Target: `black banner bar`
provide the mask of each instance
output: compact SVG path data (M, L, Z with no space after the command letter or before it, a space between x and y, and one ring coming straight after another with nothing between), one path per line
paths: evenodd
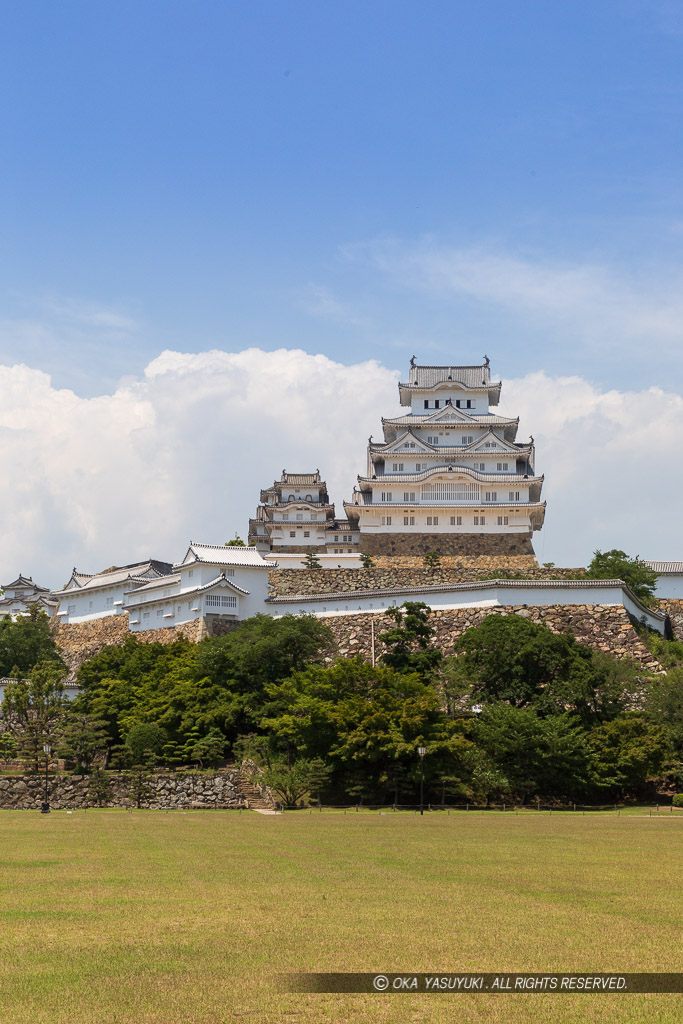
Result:
M439 971L430 973L300 973L281 976L282 986L287 992L332 993L368 993L383 994L406 993L458 993L465 994L488 993L599 993L683 993L683 973L452 973Z

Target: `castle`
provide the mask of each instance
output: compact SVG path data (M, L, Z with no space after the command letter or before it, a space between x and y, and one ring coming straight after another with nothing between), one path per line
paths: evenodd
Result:
M488 357L480 365L448 366L418 365L412 357L408 381L397 386L405 415L382 419L383 441L368 440L366 467L345 507L346 519L337 518L321 473L282 473L280 479L260 492L260 503L249 525L249 546L191 543L176 564L151 559L93 574L74 570L66 586L50 595L56 621L65 628L103 619L119 630L159 638L177 628L198 636L218 631L255 614L308 614L349 621L361 613L380 613L407 600L422 600L439 615L459 616L467 609L585 609L617 609L663 633L667 615L644 607L620 580L579 580L570 569L551 574L537 567L531 535L543 525L546 504L540 500L544 477L536 474L534 441L517 442L518 419L492 412L500 400L501 382L491 381ZM451 564L436 574L423 568L423 558L433 552ZM324 571L302 572L305 551L319 559ZM382 563L368 571L368 559ZM517 579L508 578L510 568L518 571ZM504 578L491 579L493 568Z
M382 418L383 442L368 441L365 474L359 476L350 501L344 503L347 520L336 519L320 474L288 474L283 470L281 480L261 492L261 504L250 523L249 540L263 553L316 549L337 555L357 551L371 555L423 555L432 550L444 555L485 556L533 555L532 532L542 528L546 504L540 500L544 477L536 475L534 437L524 444L516 441L519 420L490 411L499 403L502 382L491 382L488 356L481 365L451 366L418 365L412 357L408 382L398 384L400 404L409 410L402 417Z

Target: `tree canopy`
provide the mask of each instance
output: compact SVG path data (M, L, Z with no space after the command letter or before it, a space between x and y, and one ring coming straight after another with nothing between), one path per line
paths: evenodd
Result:
M657 574L648 566L637 557L633 558L617 548L604 552L596 550L585 574L587 579L620 579L624 581L638 598L645 604L650 606L653 602L657 579Z

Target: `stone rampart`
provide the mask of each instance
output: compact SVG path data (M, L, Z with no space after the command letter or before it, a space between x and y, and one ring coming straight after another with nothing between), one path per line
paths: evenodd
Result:
M676 640L683 641L683 600L670 598L668 599L660 599L658 603L660 610L668 614L671 625L673 635Z
M359 551L372 555L423 555L429 551L436 550L440 555L463 556L509 557L523 555L534 556L531 534L498 534L494 533L470 534L460 534L452 533L442 534L382 533L372 534L360 533Z
M488 573L492 571L522 571L539 568L535 555L510 555L506 556L486 555L467 556L461 555L440 555L440 567L449 568L473 569ZM423 555L373 555L374 566L378 568L424 568ZM579 572L583 570L556 570L563 571Z
M659 663L647 649L635 630L625 609L618 606L557 605L540 607L512 606L463 609L438 609L432 611L429 620L435 630L434 644L447 655L452 654L457 641L466 630L481 623L490 614L506 615L515 614L545 626L556 633L571 632L579 642L591 648L620 657L631 657L652 672L662 671ZM384 613L359 613L350 615L329 617L324 620L333 632L337 653L346 657L359 655L368 661L372 656L371 619L374 618L376 657L385 649L377 638L390 625Z
M273 596L306 595L321 593L366 591L443 584L476 582L486 578L497 577L505 578L506 573L528 580L540 580L573 578L582 573L581 569L548 569L536 568L504 569L499 564L489 570L478 567L452 567L441 565L435 568L395 566L347 569L278 569L269 571L269 581L274 587Z
M169 809L237 808L246 805L246 799L241 790L241 780L237 768L209 773L189 772L156 772L146 780L151 795L141 803L143 807ZM44 799L45 785L44 775L37 774L20 776L0 776L0 809L39 809ZM94 806L95 801L87 796L91 777L64 774L49 777L48 786L49 802L53 809L76 809ZM106 806L117 807L133 807L136 803L130 792L130 777L125 773L108 773L113 796Z
M123 644L129 636L136 636L141 642L152 643L171 643L182 635L194 643L207 634L204 618L189 623L171 627L143 631L133 634L129 631L128 617L125 613L81 623L65 624L57 624L54 628L55 639L61 654L69 669L68 679L74 679L81 665L107 646Z

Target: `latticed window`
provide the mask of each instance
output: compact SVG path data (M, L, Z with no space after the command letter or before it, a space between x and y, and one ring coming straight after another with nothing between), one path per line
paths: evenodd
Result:
M476 484L470 484L463 481L439 482L423 485L421 489L422 501L442 502L475 501L480 501L480 487Z

